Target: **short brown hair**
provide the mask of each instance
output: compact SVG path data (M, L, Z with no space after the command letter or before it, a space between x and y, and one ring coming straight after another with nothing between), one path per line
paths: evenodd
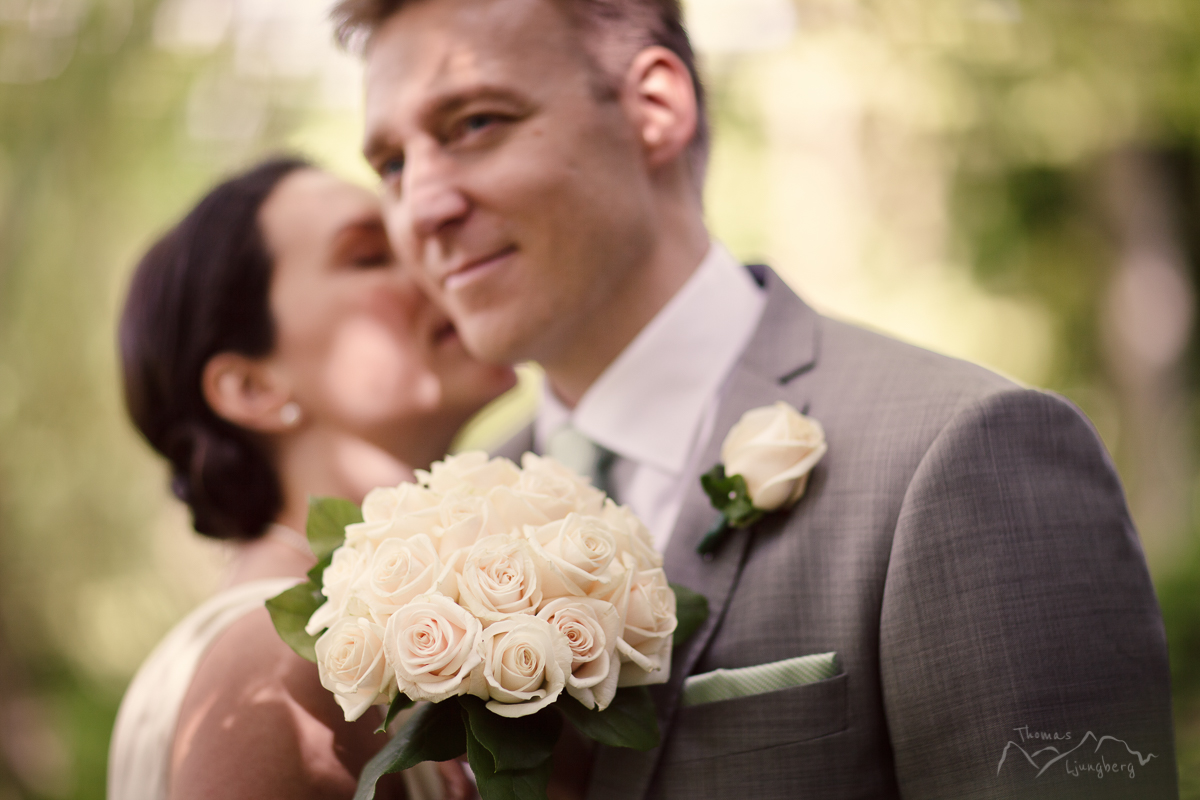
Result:
M697 184L701 184L707 160L710 138L705 89L698 72L695 55L682 20L682 12L679 0L555 0L565 8L580 30L584 43L600 39L606 42L620 42L616 50L621 64L610 63L614 57L610 51L602 54L589 47L589 55L599 79L601 95L616 97L624 70L638 51L650 46L662 46L677 55L687 68L691 77L697 105L697 127L689 148L689 158ZM353 49L357 43L365 43L382 24L411 0L340 0L331 12L338 41L345 47Z

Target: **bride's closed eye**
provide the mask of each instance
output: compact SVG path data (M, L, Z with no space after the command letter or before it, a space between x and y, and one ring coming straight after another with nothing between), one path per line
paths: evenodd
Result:
M336 266L357 269L387 268L392 266L394 262L393 252L381 222L377 221L370 221L349 226L340 233L334 243L333 262Z

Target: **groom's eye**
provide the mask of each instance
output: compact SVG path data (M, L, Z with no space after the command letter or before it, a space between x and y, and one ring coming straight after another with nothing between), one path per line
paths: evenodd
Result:
M455 126L451 135L450 140L461 139L466 136L485 131L500 122L502 118L498 115L493 113L475 113L461 118Z
M466 118L464 122L464 127L469 131L474 131L481 130L496 120L495 116L490 114L475 114Z
M403 170L404 164L404 160L403 156L395 156L386 159L380 162L377 167L377 172L382 179L387 180L400 174Z

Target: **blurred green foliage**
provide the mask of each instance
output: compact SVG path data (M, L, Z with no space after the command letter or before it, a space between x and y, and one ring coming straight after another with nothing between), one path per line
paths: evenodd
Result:
M119 394L114 329L126 277L140 250L225 169L280 141L292 124L290 109L265 101L261 129L249 140L198 141L188 132L198 78L230 56L221 50L192 56L166 51L153 42L156 2L0 2L0 545L0 746L0 796L103 798L108 735L127 676L121 652L141 653L196 600L195 588L162 573L164 558L147 532L164 526L182 538L184 519L166 501L164 473L126 424ZM132 608L143 621L129 630L113 619Z
M185 516L167 497L164 472L124 422L112 333L129 271L144 247L222 173L290 142L315 119L330 119L321 76L312 70L256 67L244 40L259 28L236 28L238 7L270 8L272 3L161 0L0 0L0 548L0 798L102 798L108 735L124 683L156 639L212 584L183 565L220 561L187 538ZM950 175L948 238L953 262L987 293L1035 303L1051 318L1055 357L1046 383L1076 400L1096 419L1136 500L1150 481L1146 456L1171 438L1189 456L1176 462L1184 510L1153 535L1169 540L1155 574L1171 646L1183 796L1200 798L1200 523L1190 500L1197 484L1195 431L1200 429L1200 350L1193 342L1159 373L1176 422L1165 434L1137 426L1139 389L1108 343L1110 285L1129 238L1113 202L1113 165L1130 154L1161 179L1159 198L1193 290L1200 271L1200 5L1191 0L861 0L795 0L801 37L835 19L901 54L946 107L932 136ZM717 139L742 142L755 153L769 144L761 113L740 89L730 62L713 59ZM731 225L756 204L715 203L713 226ZM210 15L178 22L172 46L164 15L201 4ZM346 153L356 150L352 125L337 134Z
M1081 386L1111 392L1120 378L1104 353L1105 295L1122 243L1120 226L1105 192L1128 190L1128 185L1111 185L1111 160L1134 152L1161 175L1167 217L1163 225L1177 236L1184 275L1194 290L1200 271L1200 5L1184 0L1101 0L1084 4L1052 0L1035 3L994 3L1019 13L1010 45L990 47L968 37L946 51L977 113L953 143L958 161L953 207L956 243L977 280L994 292L1034 296L1054 315L1063 358L1055 365L1052 386L1071 395ZM1156 565L1156 584L1170 643L1182 797L1200 798L1200 536L1200 522L1194 502L1200 379L1200 354L1194 324L1173 382L1184 407L1179 428L1163 435L1180 439L1187 452L1183 522L1174 556ZM1129 457L1129 443L1109 440L1128 485L1141 465ZM1086 397L1074 397L1087 408Z

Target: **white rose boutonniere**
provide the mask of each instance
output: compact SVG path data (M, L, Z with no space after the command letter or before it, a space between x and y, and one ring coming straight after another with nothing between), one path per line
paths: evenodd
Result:
M697 549L704 556L716 551L729 528L748 528L768 513L789 508L801 498L806 490L809 474L827 451L823 428L817 421L802 414L783 401L748 411L725 437L721 453L723 461L702 477L702 484L714 506L723 516Z

